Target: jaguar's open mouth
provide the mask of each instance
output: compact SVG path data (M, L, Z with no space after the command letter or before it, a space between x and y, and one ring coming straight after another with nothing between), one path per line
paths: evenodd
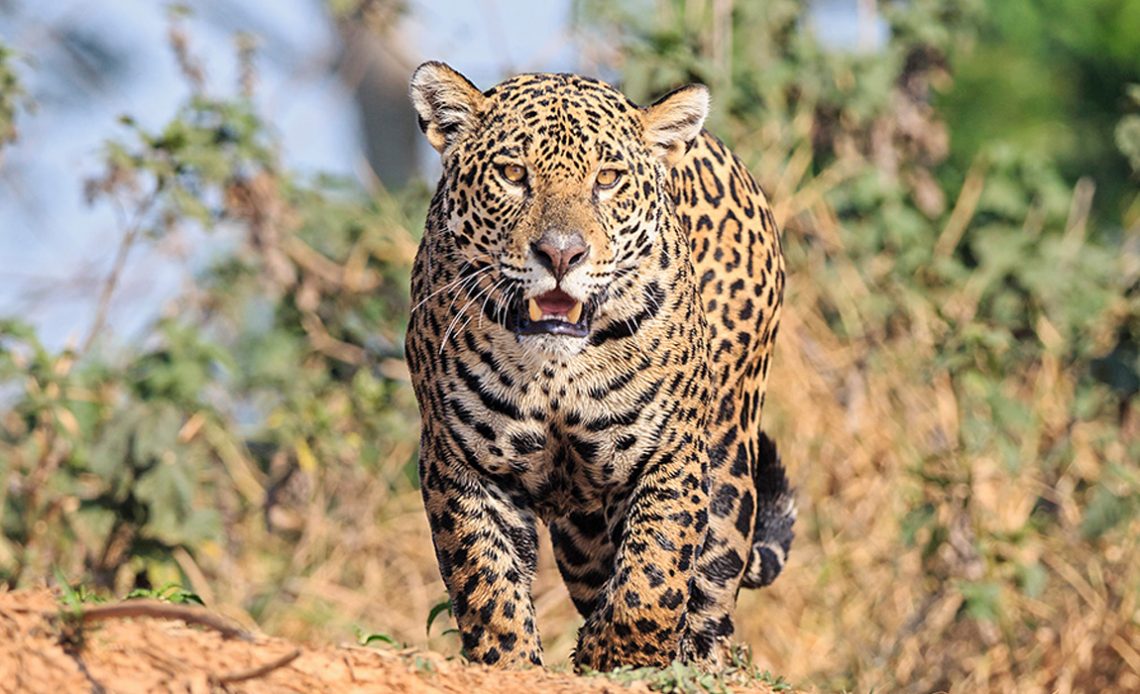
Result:
M546 334L585 337L589 332L589 313L585 304L559 289L556 289L526 300L520 308L517 326L517 330L520 335Z

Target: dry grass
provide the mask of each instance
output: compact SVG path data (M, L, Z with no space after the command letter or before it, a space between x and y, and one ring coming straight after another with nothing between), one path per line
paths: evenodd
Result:
M1015 469L1002 462L997 450L967 456L960 423L978 401L968 381L938 366L951 315L968 319L977 311L977 296L969 283L935 300L915 299L901 306L903 326L888 334L880 319L865 314L870 289L844 250L849 238L826 196L865 162L841 160L815 177L808 176L804 151L769 152L753 163L777 204L791 272L765 419L798 487L801 511L796 542L784 575L769 590L741 593L738 636L754 647L759 662L797 683L813 682L826 689L1066 691L1140 688L1140 635L1137 631L1138 521L1096 543L1080 535L1082 489L1112 466L1133 469L1125 444L1105 439L1140 430L1135 409L1123 423L1073 420L1077 374L1063 367L1063 347L1048 320L1039 320L1036 336L1046 348L1024 372L1007 374L1001 389L1029 407ZM202 549L197 562L183 554L179 564L208 603L236 615L250 612L267 632L291 638L344 642L358 629L455 654L459 641L438 625L425 636L426 615L446 594L438 575L420 499L404 474L415 449L414 404L406 385L397 398L409 425L381 444L386 452L377 470L364 470L350 457L325 462L298 474L270 518L272 531L256 516L233 528L231 546ZM565 664L580 620L571 606L544 538L535 597L549 665ZM949 254L971 220L983 180L974 171L939 238L939 255ZM1035 463L1046 442L1071 440L1072 462L1056 469ZM970 590L995 591L996 613L974 618ZM1044 581L1036 591L1019 591L1018 567L1044 567ZM234 480L253 479L251 495L262 487L237 450L227 464ZM871 276L891 273L892 257L871 258ZM413 234L395 227L389 232L406 246ZM1032 517L1044 502L1052 510L1046 522ZM924 510L926 523L909 523L916 508ZM764 141L789 141L788 133L769 133ZM788 126L807 133L813 125L801 120ZM833 306L839 321L822 314L823 305Z
M1015 470L1000 461L998 451L968 457L961 444L964 408L977 406L969 382L939 367L939 350L950 326L929 301L905 304L905 327L889 334L863 312L869 289L844 251L845 234L823 194L844 182L843 163L810 180L795 155L759 164L770 189L785 191L779 207L787 227L785 242L792 273L764 423L779 443L800 497L800 522L790 563L773 588L742 593L738 614L740 639L754 646L758 662L793 681L831 689L1060 691L1140 688L1140 634L1137 630L1138 521L1096 543L1081 536L1080 490L1112 465L1131 470L1125 443L1104 440L1117 430L1113 421L1073 421L1077 375L1049 348L1023 373L1009 374L1001 388L1030 410ZM265 631L290 638L343 641L358 629L382 632L413 645L455 654L459 642L438 625L425 636L426 614L446 594L438 576L419 496L402 474L415 448L412 427L394 434L378 476L346 459L314 468L296 479L270 533L259 520L244 523L239 547L201 553L202 570L185 557L182 565L211 605L254 613ZM535 597L549 665L566 663L579 622L556 572L548 542L544 540ZM1073 460L1058 469L1035 464L1045 441L1071 440ZM968 286L943 298L950 311L969 316L977 300ZM972 211L967 199L951 215L943 238L958 236ZM1022 592L1018 566L1045 569L1040 587ZM971 591L990 591L995 613L978 615L970 603ZM1059 341L1043 319L1036 335L1046 347ZM834 304L844 338L818 307ZM1119 431L1140 432L1140 416L1133 410ZM1046 522L1033 515L1044 503L1052 510ZM891 258L881 257L882 273L890 272ZM407 392L400 395L409 414L413 405ZM922 508L926 523L908 522Z
M1002 392L1028 409L1015 469L1000 461L1001 450L970 456L965 451L961 420L978 399L969 381L939 365L940 350L950 327L932 302L914 301L902 306L906 328L891 335L860 311L869 290L842 249L845 233L817 189L827 173L801 186L781 208L802 210L784 237L793 268L765 417L798 484L801 507L799 535L784 577L763 593L744 593L739 606L740 636L754 645L758 658L796 682L813 681L825 687L919 691L1128 691L1140 686L1137 535L1140 525L1135 519L1098 543L1081 536L1083 488L1101 479L1108 468L1136 469L1127 442L1140 428L1140 415L1126 409L1124 422L1075 420L1078 370L1065 370L1062 339L1045 318L1038 321L1036 338L1046 347L1024 372L1003 375ZM940 237L952 247L972 215L981 183L971 176ZM992 586L997 613L974 619L967 601L972 586ZM1046 441L1071 440L1073 461L1054 470L1042 462ZM968 285L946 297L943 314L973 314L977 301ZM1022 592L1012 571L1027 566L1044 566L1043 587ZM838 336L818 307L834 304L849 340ZM908 529L908 513L926 508L931 522ZM826 243L807 244L798 230L808 228ZM1044 506L1053 508L1049 522L1032 515ZM883 256L871 260L888 272L893 259ZM932 543L932 528L947 529L946 537ZM836 285L816 280L824 275L839 279Z
M1101 548L1082 539L1078 528L1082 514L1075 497L1076 473L1051 481L1031 464L1012 472L992 458L967 459L957 448L959 406L951 375L933 368L934 345L915 334L874 346L843 343L822 329L821 317L794 311L813 289L792 282L766 417L799 484L801 531L784 577L765 593L744 595L740 606L741 636L755 645L759 657L793 680L893 689L902 682L911 690L1090 691L1114 685L1126 691L1140 685L1140 660L1130 657L1140 645L1136 629L1137 523L1133 522L1120 545ZM1024 565L1042 560L1049 573L1046 590L1035 599L1004 589L999 598L1003 613L1030 624L963 619L963 595L955 583L980 581L999 571L977 555L978 538L1026 533L1037 499L1046 493L1057 506L1058 532L1009 545ZM1046 421L1050 412L1070 412L1074 376L1059 370L1055 359L1046 357L1026 382L1008 385L1026 402L1035 403L1040 429L1026 436L1097 436L1083 426L1066 433L1067 420ZM928 537L906 538L902 517L920 500L931 504L938 525L952 530L933 558L921 556ZM913 464L921 459L953 480L943 488L922 484ZM1114 459L1084 458L1086 466L1126 465L1123 446L1117 446Z

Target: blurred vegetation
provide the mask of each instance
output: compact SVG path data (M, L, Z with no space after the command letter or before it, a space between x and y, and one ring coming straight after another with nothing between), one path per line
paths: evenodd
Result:
M426 193L370 197L339 180L303 181L283 170L263 119L253 111L247 94L207 94L199 68L176 24L172 42L193 94L168 125L152 133L123 116L123 137L106 145L104 172L84 184L91 201L124 209L122 238L91 334L79 348L48 352L28 326L14 319L0 323L0 381L8 395L0 441L0 474L4 479L0 579L12 586L36 582L56 568L118 594L178 580L196 584L257 560L262 575L245 577L222 588L258 587L240 603L256 615L306 566L293 545L305 537L307 514L320 514L331 526L370 522L353 503L364 487L408 490L415 472L416 412L401 357L409 268L416 244L407 215L422 217ZM193 229L210 231L218 250L194 288L160 317L137 344L117 346L98 333L131 246L158 243ZM218 593L203 585L202 596Z
M835 689L939 690L976 689L1130 690L1140 685L1137 537L1140 490L1140 420L1135 407L1140 384L1140 241L1135 170L1112 144L1136 155L1136 116L1124 116L1129 82L1140 80L1139 52L1100 43L1135 44L1140 22L1128 3L991 3L930 1L881 3L891 38L882 51L829 53L802 31L806 19L800 3L658 3L656 14L587 3L587 11L604 13L609 39L620 43L630 91L643 100L682 80L716 84L719 129L762 177L784 223L789 269L788 308L766 416L801 484L801 531L790 570L805 572L765 595L745 596L741 611L756 610L755 641L769 660ZM1035 132L1045 125L1069 130L1072 142ZM994 56L997 51L1019 53L1024 70ZM1022 25L1021 5L1033 5L1035 21ZM1103 180L1109 204L1093 214ZM1049 109L1029 103L1037 93Z
M1127 98L1120 87L1140 77L1140 5L1130 0L1092 0L1080 3L1057 0L1013 0L991 3L975 37L973 49L954 64L954 85L935 102L955 130L947 171L964 172L976 156L996 146L1009 144L1047 160L1070 182L1087 175L1098 187L1093 211L1099 223L1094 231L1110 234L1130 205L1135 205L1135 180L1130 178L1129 163L1115 145L1112 134ZM1128 213L1134 223L1140 216L1140 210L1134 207Z
M800 491L801 522L787 574L769 590L742 593L740 636L755 647L757 661L794 681L847 690L1140 689L1140 198L1140 34L1136 3L916 0L878 3L890 37L879 49L841 52L820 45L801 2L578 1L575 14L585 41L621 74L626 93L643 102L684 81L703 81L714 89L712 126L762 179L784 228L790 280L765 425L776 435ZM419 183L397 194L287 172L264 119L251 105L252 78L227 95L203 79L176 24L173 43L193 94L169 124L151 132L124 116L122 136L106 146L104 171L85 185L92 202L123 209L122 240L89 337L73 349L48 350L19 319L0 322L1 581L19 587L60 575L114 594L185 584L206 603L245 611L281 635L341 639L361 623L411 643L423 643L423 619L442 594L415 485L417 414L401 355L409 270L429 192ZM132 345L109 340L102 323L131 248L208 230L214 256L195 284ZM565 657L578 624L545 549L536 598L548 652ZM0 142L13 136L23 112L10 51L0 50ZM430 645L458 648L446 631Z
M0 148L15 140L17 134L16 125L16 114L21 107L26 105L26 95L15 69L16 57L12 50L0 43Z

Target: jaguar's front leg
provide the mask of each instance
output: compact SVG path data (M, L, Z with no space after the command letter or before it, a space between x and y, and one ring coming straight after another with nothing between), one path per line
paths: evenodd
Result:
M692 434L676 434L674 440L660 446L635 482L628 498L611 509L620 514L612 525L611 540L617 548L612 575L581 630L574 658L577 667L603 671L619 666L667 666L678 656L680 638L685 628L685 613L695 569L696 555L707 528L707 464L704 443Z
M528 509L519 507L502 488L464 465L453 463L444 446L424 438L421 456L421 486L441 574L447 587L467 658L474 662L511 667L542 665L542 652L530 590L536 567L537 537L533 513Z

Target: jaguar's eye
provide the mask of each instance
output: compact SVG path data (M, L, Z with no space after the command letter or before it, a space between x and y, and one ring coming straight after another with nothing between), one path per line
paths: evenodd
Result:
M501 175L508 181L515 184L521 184L526 178L526 169L522 165L516 164L504 164L499 167Z
M596 187L600 189L606 189L611 188L616 185L621 178L624 172L618 169L609 168L600 170L596 176L595 183Z

